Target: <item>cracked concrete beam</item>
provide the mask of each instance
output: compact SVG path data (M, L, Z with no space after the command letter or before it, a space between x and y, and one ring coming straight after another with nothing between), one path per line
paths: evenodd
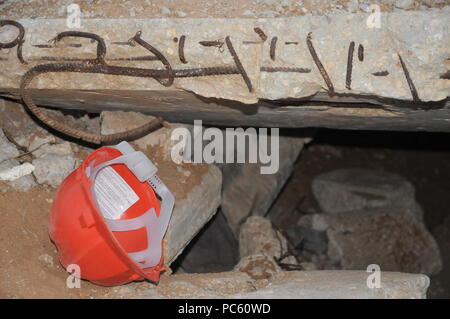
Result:
M367 22L370 14L343 12L327 16L306 15L293 17L244 19L196 18L161 18L83 19L79 31L94 32L104 39L107 48L106 61L110 65L164 70L162 63L154 60L154 55L138 45L131 46L126 43L138 30L142 30L142 38L165 55L178 76L185 74L185 70L219 66L231 68L238 72L236 62L226 44L211 47L200 45L200 41L223 41L228 35L251 83L251 93L241 74L194 77L177 77L171 87L165 87L153 79L101 74L47 73L39 76L29 86L35 89L32 94L38 104L64 108L76 108L96 112L103 110L132 110L162 116L171 121L191 123L193 119L202 119L207 125L249 125L291 127L318 127L364 129L450 131L449 73L450 39L446 21L450 10L448 6L426 10L382 12L379 28L370 28ZM68 30L65 19L50 18L42 19L23 18L17 20L26 28L22 52L26 64L19 63L16 47L0 50L0 95L20 99L18 88L22 75L34 65L57 62L78 63L77 59L95 58L96 44L87 39L69 37L62 40L55 46L48 42L60 32ZM329 95L330 85L326 83L306 39L311 31L311 43L332 84L334 96ZM2 26L0 30L0 43L10 42L18 33L13 26ZM180 60L180 41L182 34L186 36L183 47L185 63ZM352 63L348 64L349 45L355 42ZM260 28L268 38L264 42L254 30L255 26ZM276 48L272 45L274 37L278 38ZM364 48L363 58L359 48Z

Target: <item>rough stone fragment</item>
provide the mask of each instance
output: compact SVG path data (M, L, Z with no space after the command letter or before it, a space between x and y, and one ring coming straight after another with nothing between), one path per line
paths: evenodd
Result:
M57 142L55 136L51 135L43 137L37 136L35 135L31 140L29 144L29 149L33 151L33 155L37 157L41 157L46 154L41 148L45 146L53 146L49 144L53 144ZM56 154L59 155L69 155L67 154Z
M369 264L378 264L382 271L398 271L431 275L439 272L442 266L439 249L435 240L427 230L424 224L416 219L397 211L391 207L386 208L368 209L361 211L354 211L332 215L326 214L319 214L307 215L298 222L303 226L326 232L328 237L328 245L327 254L332 261L340 264L343 269L366 269Z
M328 240L325 232L305 227L294 225L286 229L285 233L287 238L293 246L297 249L303 249L311 252L320 254L326 251L328 246Z
M38 260L42 261L43 262L47 265L51 267L55 266L54 265L54 262L53 257L48 254L43 254L39 256L38 255Z
M50 145L57 143L68 143L60 137L55 136L53 131L49 132L41 122L32 118L23 105L10 101L0 99L0 112L2 116L0 118L0 127L7 130L18 144L32 151L44 143ZM48 109L43 109L49 116L59 122L64 123L69 126L74 127L92 133L99 133L99 116L90 118L87 114L80 117L75 117L71 115L63 115L66 113L79 113L79 111L63 111ZM77 144L71 144L72 147Z
M23 164L7 169L1 169L0 167L0 180L9 181L14 181L20 178L28 175L32 173L34 169L33 165L29 163L23 163Z
M386 272L381 273L381 288L368 288L367 281L368 273L360 271L291 271L285 273L285 277L281 278L262 289L257 290L253 292L248 292L231 295L228 298L245 299L281 298L292 299L422 299L426 298L426 292L430 282L429 278L424 275L408 274L404 273Z
M213 165L185 163L176 164L171 157L171 149L176 142L171 140L172 131L181 125L169 123L168 127L164 127L132 142L134 148L145 153L158 169L158 175L175 196L175 205L165 238L165 263L169 266L216 212L221 200L222 175L219 169ZM131 112L102 112L101 117L102 126L101 130L102 134L111 134L137 127L152 119L153 117Z
M391 173L358 168L351 168L349 169L340 169L318 175L313 181L312 186L313 193L321 209L324 213L335 214L349 211L392 206L402 208L394 211L403 212L422 220L423 211L415 200L415 191L413 185L399 175Z
M430 279L424 275L390 272L381 272L381 288L368 288L367 280L370 273L363 271L290 271L276 274L276 280L259 287L257 281L253 279L243 272L231 272L208 274L184 274L168 276L163 276L158 286L149 288L138 283L118 288L113 288L106 297L111 298L138 298L142 299L159 298L222 298L245 299L278 299L282 298L293 299L420 299L425 298Z
M72 156L50 155L46 155L45 157L39 158L34 159L32 163L35 167L35 169L33 173L36 179L39 184L48 184L54 187L58 187L68 174L75 169L75 161Z
M270 257L277 259L281 258L286 253L288 249L286 238L279 231L274 229L270 220L259 216L250 216L242 226L239 237L239 250L241 258L253 255L264 254ZM281 261L295 264L296 262L294 257L290 256Z
M112 111L103 111L101 114L101 133L105 135L116 133L133 129L155 119L155 117L136 112ZM153 134L149 134L133 141L140 149L145 149L148 147L157 146L161 148L160 152L164 157L164 161L171 161L171 148L175 145L175 141L172 141L170 137L173 130L178 127L186 127L186 125L171 123L170 125L170 129L164 128L158 130Z
M25 147L29 146L30 140L33 139L36 134L43 136L45 130L41 127L26 113L24 108L21 104L6 100L0 99L0 127L7 130L18 144Z
M222 209L226 217L235 236L239 236L239 230L242 224L248 216L253 215L262 216L266 214L275 199L291 174L293 169L294 164L305 143L309 142L310 138L303 138L280 136L279 141L279 170L274 174L261 174L260 170L263 165L259 163L254 164L250 163L242 164L228 164L221 166L224 178L222 197ZM241 195L246 193L246 197Z
M185 190L184 198L176 200L175 207L166 235L165 240L166 244L165 249L166 262L170 265L186 246L212 217L216 212L220 204L221 196L220 198L222 177L220 170L209 164L203 172L192 172L192 177L200 179L199 184L190 189L188 183ZM163 180L166 175L171 173L160 174L160 176ZM177 177L180 175L173 174Z
M2 115L0 118L0 180L6 181L4 185L0 185L0 191L6 191L10 190L27 191L36 185L33 178L30 175L34 168L31 164L27 163L21 164L15 158L21 154L13 143L9 142L2 129L6 129L10 134L14 134L14 137L17 143L18 131L18 125L22 118L26 116L20 109L19 111L20 105L13 103L0 100L0 112Z
M165 298L222 298L228 295L240 292L248 292L255 289L252 284L253 280L245 273L239 272L223 272L225 273L201 274L184 274L167 277L162 278L160 283L157 288L158 293Z
M443 264L442 271L435 276L431 277L430 297L441 298L450 298L450 275L449 277L450 269L450 215L448 215L441 224L433 229L432 233L438 244L440 249Z
M32 175L30 174L17 179L9 183L12 188L13 189L18 191L25 192L37 185Z
M72 148L71 143L68 142L56 143L56 140L54 136L46 136L45 138L41 138L36 135L30 144L29 149L33 151L33 155L37 158L41 158L47 155L70 156L74 155Z
M250 277L255 280L272 280L275 275L281 273L282 271L280 267L272 257L265 254L257 254L253 255L250 255L243 258L241 260L235 267L234 270L246 273Z

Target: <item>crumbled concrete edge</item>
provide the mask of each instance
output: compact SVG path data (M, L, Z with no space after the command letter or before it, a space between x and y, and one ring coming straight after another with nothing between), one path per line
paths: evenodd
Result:
M176 201L174 211L172 215L172 219L168 227L165 240L165 262L168 266L178 257L189 243L208 221L213 217L221 203L222 174L219 168L213 165L209 165L209 169L201 178L201 183L193 188L189 193L188 197L182 200ZM166 243L175 243L171 238L177 238L178 245L173 246ZM204 216L198 214L202 212L209 212ZM193 229L193 232L186 231L188 228ZM195 211L190 211L191 207L195 207Z
M104 298L166 299L179 298L203 298L252 299L424 299L431 280L426 275L391 272L381 272L381 288L369 288L367 284L368 278L371 274L365 271L324 270L322 271L293 271L277 273L270 281L261 285L261 280L254 280L248 274L238 271L209 274L187 274L173 275L169 277L163 277L159 285L149 287L147 283L134 283L130 285L113 288Z

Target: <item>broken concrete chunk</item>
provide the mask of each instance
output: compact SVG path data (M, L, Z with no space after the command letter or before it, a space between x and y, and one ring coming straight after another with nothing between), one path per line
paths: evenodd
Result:
M48 155L69 156L73 156L74 153L72 149L72 144L68 142L57 143L55 136L47 136L43 138L39 137L40 136L35 136L32 140L28 148L36 158L40 158Z
M32 163L35 167L35 169L33 173L36 179L39 184L47 184L54 187L58 187L68 174L72 172L75 168L75 161L72 156L50 155L46 155L45 157L39 158L34 159Z
M20 164L20 162L16 160L12 159L13 160L7 160L1 163L0 164L0 181L4 181L7 183L4 185L0 185L0 190L3 191L13 190L22 191L22 192L27 191L36 185L34 179L31 174L34 170L34 166L30 163L26 163Z
M160 283L157 288L157 290L161 297L166 298L222 298L228 295L237 293L242 291L247 292L254 290L252 283L253 280L245 273L241 272L224 272L222 273L196 274L185 274L175 275L168 277L162 277Z
M136 112L114 111L103 111L101 114L101 134L106 135L125 131L133 129L155 119L155 117ZM188 127L185 125L174 123L170 123L170 128L163 127L153 134L148 134L132 142L141 149L158 146L161 153L166 161L171 161L171 152L172 148L176 143L178 141L171 141L171 135L173 130L178 127Z
M239 249L241 258L252 255L264 254L270 257L277 259L281 258L288 250L287 241L283 234L273 228L271 221L263 217L257 216L250 216L242 226L239 237ZM291 256L283 259L283 262L295 264L296 262L294 257Z
M234 270L246 273L250 277L255 280L272 280L274 276L282 272L281 268L279 266L276 262L273 257L265 254L256 254L254 255L250 255L243 258L241 260L235 267Z
M310 142L310 138L302 138L283 136L279 136L279 168L277 172L273 174L261 174L261 163L227 164L221 166L224 178L224 185L222 195L222 209L236 237L238 237L240 228L242 224L248 216L252 215L261 216L265 215L269 209L292 172L295 161L306 143Z
M396 174L386 172L357 168L340 169L318 175L313 181L312 186L313 193L322 211L329 214L336 214L349 211L391 206L403 208L394 212L403 212L422 220L422 210L415 200L415 191L413 185L405 179Z
M34 171L34 167L32 164L28 163L24 163L7 169L1 169L0 167L0 180L9 181L14 181L24 176L26 176L30 174Z
M221 196L222 175L219 169L213 165L206 165L204 171L199 172L193 169L190 178L200 179L199 183L193 187L186 183L184 193L178 197L175 195L176 200L174 209L165 239L165 262L170 265L194 237L215 214L220 204ZM168 172L158 174L165 183L170 177L174 183L178 175L173 173L171 178ZM160 163L159 168L165 164ZM172 186L167 182L169 188Z
M424 299L430 282L429 278L424 275L390 272L381 272L381 284L379 288L369 288L367 284L369 273L362 271L293 271L277 273L273 281L259 287L258 282L265 281L252 279L247 273L239 271L209 274L184 274L168 276L163 276L159 285L151 288L145 287L140 283L133 284L126 287L114 288L108 293L107 298L137 298L142 299L165 298L221 298L244 299L387 299Z
M277 277L277 281L264 288L251 292L246 292L228 296L229 298L244 299L261 299L265 298L270 299L338 299L422 299L426 298L426 293L430 280L427 276L421 275L391 272L381 272L381 284L380 288L369 288L367 284L369 273L361 271L291 271L285 273L285 277Z
M379 19L371 19L371 12L363 13L342 12L341 14L271 18L272 14L256 19L165 19L162 25L160 19L84 19L82 27L84 32L94 32L106 40L107 51L106 62L129 58L142 54L142 48L116 45L112 43L130 39L138 30L142 30L142 37L166 56L174 70L179 74L172 87L166 88L154 80L144 80L140 77L120 76L108 76L106 82L102 76L87 74L72 75L64 72L41 78L34 85L43 88L98 90L121 90L125 89L165 91L168 97L175 90L189 91L202 96L234 100L253 104L259 99L305 98L320 92L372 96L405 100L440 101L447 98L450 83L439 75L446 72L449 34L447 24L449 9L445 7L441 9L418 11L379 12ZM22 52L29 65L20 64L14 49L2 53L0 64L0 87L17 89L22 74L44 55L75 58L92 57L96 45L79 39L83 46L77 50L62 45L73 39L63 39L59 46L48 48L35 48L36 44L48 43L57 33L66 30L66 19L21 19L20 23L25 27L25 39ZM216 66L231 68L234 72L210 76L200 76L186 77L183 70ZM347 80L349 45L353 41L357 46L362 45L366 53L361 60L354 56L350 85ZM208 47L200 45L200 41L224 40L227 35L245 72L245 76L236 68L236 59L227 45ZM187 35L184 50L188 65L181 62L178 53L178 46L172 38ZM259 27L272 38L278 36L278 44L271 50L271 40L261 41L254 31L254 27ZM310 32L312 45L330 80L324 80L325 76L316 66L307 38ZM154 61L150 68L163 69L161 63ZM10 35L1 33L1 41L6 43ZM385 71L389 74L384 76L373 75ZM408 84L411 80L414 85L414 90ZM404 63L400 64L400 55Z
M44 263L48 266L52 267L54 266L54 262L53 257L48 254L43 254L39 256L38 255L38 260L42 261Z
M56 139L55 136L51 135L43 137L38 136L34 135L31 140L28 147L30 151L33 151L33 155L37 157L42 157L43 154L42 149L39 153L39 149L44 146L54 144L56 143Z
M398 271L431 275L439 272L442 266L439 249L436 242L423 223L412 217L398 212L392 207L387 208L367 209L363 212L355 211L331 215L327 214L321 214L307 215L298 222L303 225L308 225L317 230L326 231L328 238L328 245L327 254L332 261L340 264L343 269L366 269L369 264L378 264L383 271Z

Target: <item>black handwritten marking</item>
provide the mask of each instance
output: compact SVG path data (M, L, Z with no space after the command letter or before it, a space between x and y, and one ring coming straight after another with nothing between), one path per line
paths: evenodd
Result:
M175 69L174 71L174 75L176 78L199 77L205 76L226 75L233 75L240 74L240 70L238 68L234 67L206 67L202 68L180 69Z
M308 35L306 40L309 51L315 63L325 82L328 88L329 95L331 96L335 93L333 84L326 71L323 65L318 57L313 45L312 40L311 31Z
M215 40L213 41L199 41L199 44L206 47L218 47L223 45L224 43L224 42L219 40Z
M440 78L443 79L450 79L450 71L447 71L447 72L440 74Z
M40 48L53 48L53 46L49 44L34 44L36 45L32 45L33 47Z
M177 38L179 37L174 37L173 40L174 43L177 43L179 39Z
M417 91L413 82L411 78L408 70L400 54L398 54L399 59L409 87L413 98L413 101L417 102L420 101Z
M254 91L253 90L252 84L240 60L233 46L229 36L228 35L225 39L226 44L229 51L233 58L237 68L239 69L240 73L244 80L250 92Z
M32 47L41 48L54 48L54 46L47 44L36 44L31 46L34 46ZM73 43L71 44L67 44L66 47L73 47L77 48L82 47L82 44L77 43Z
M260 68L261 73L262 72L289 72L306 73L310 73L311 71L312 70L307 68L291 67L264 67L264 66Z
M117 45L131 46L133 47L136 45L132 42L128 41L117 41L115 42L111 42L112 44Z
M372 75L377 76L385 76L389 75L389 72L386 70L382 71L380 71L372 73Z
M178 45L178 52L179 58L182 63L186 64L188 63L185 57L184 52L184 48L186 37L185 35L182 35L180 38Z
M296 41L287 41L286 40L285 45L298 45L298 42Z
M242 43L246 45L253 44L261 44L265 42L263 41L242 41Z
M199 44L206 47L217 47L219 50L219 52L223 52L223 48L224 42L219 40L214 40L212 41L199 41Z
M22 64L27 64L27 63L23 58L22 52L22 48L24 41L23 39L25 34L25 30L24 28L19 22L11 20L0 20L0 27L4 26L9 25L16 27L19 31L19 33L16 38L12 41L7 43L1 43L0 41L0 48L12 48L16 46L17 46L17 57Z
M358 58L360 62L361 60L361 63L364 59L364 49L363 45L359 44L358 49Z
M256 32L263 42L266 41L268 37L267 36L261 28L257 27L255 27L254 30Z
M89 58L85 58L67 57L60 57L46 56L42 56L42 57L30 59L33 61L35 60L40 61L76 61L89 62L93 60Z
M276 36L272 38L270 46L270 56L271 60L275 61L276 46L278 38L278 36L277 38Z
M346 88L351 91L352 70L353 66L353 57L355 44L354 41L351 41L348 50L347 66L346 79Z

